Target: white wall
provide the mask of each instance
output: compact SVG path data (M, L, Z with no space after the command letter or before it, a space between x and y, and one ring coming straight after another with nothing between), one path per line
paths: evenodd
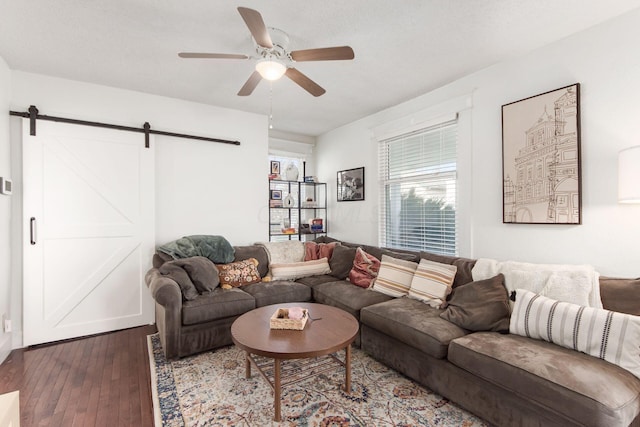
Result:
M267 215L268 133L266 116L253 114L136 92L16 71L12 75L11 111L26 111L30 105L35 105L41 114L139 127L147 120L153 129L240 141L240 146L162 136L155 136L156 238L157 245L191 234L221 234L236 246L268 239ZM16 153L21 154L20 119L14 118L11 122L12 133L11 144ZM22 241L18 237L12 246L14 270L21 267ZM12 164L14 177L22 174L21 155L14 155ZM22 276L14 271L13 292L19 296L22 292ZM22 298L12 298L12 309L21 313ZM20 236L20 219L13 222L14 234ZM21 329L21 320L14 315L14 329ZM18 343L14 335L14 348L21 346L21 333ZM21 203L20 193L13 198L14 203ZM18 211L15 218L21 218L22 212ZM145 140L141 133L141 144Z
M469 94L473 97L469 120L470 138L460 140L461 150L470 156L471 170L461 170L460 187L463 197L470 197L470 205L463 214L468 225L461 238L466 240L459 255L465 256L556 263L590 263L602 274L631 277L640 277L640 255L636 249L640 237L640 206L617 204L617 154L620 149L640 144L640 104L637 99L640 92L640 56L636 54L636 42L640 36L640 9L521 57L483 70L423 96L342 127L319 137L317 147L318 176L334 187L336 170L366 166L366 201L360 202L336 203L334 189L329 213L330 236L365 243L377 243L378 231L377 147L372 138L372 129L384 123L396 120L422 110L437 109L451 99ZM571 84L581 82L582 192L583 224L575 226L502 224L501 105Z
M10 318L11 314L11 288L10 283L11 277L10 260L11 254L10 250L11 234L11 206L12 200L10 196L0 195L0 323L3 314ZM8 179L12 178L10 161L11 155L9 136L9 117L8 113L10 100L10 92L11 72L4 59L0 57L0 176ZM8 355L12 347L11 333L5 333L2 323L0 326L0 364Z

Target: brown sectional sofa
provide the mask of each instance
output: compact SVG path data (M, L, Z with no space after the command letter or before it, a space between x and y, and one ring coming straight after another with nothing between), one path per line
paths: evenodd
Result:
M177 284L154 268L147 275L147 283L156 303L156 320L166 357L175 358L231 344L230 325L241 314L259 306L288 302L313 301L338 307L352 314L360 321L361 329L356 344L372 356L493 424L503 426L640 426L640 379L624 369L597 358L552 344L515 335L492 332L469 332L439 317L441 310L409 298L393 298L375 291L357 287L342 279L348 266L336 258L331 260L332 274L302 278L295 282L283 281L260 283L230 290L217 289L210 295L202 295L193 301L183 301ZM640 316L640 279L620 279L600 278L601 298L606 309ZM423 258L458 266L454 287L470 282L474 260L414 252L390 250L345 242L341 246L361 248L380 259L382 254L416 261ZM269 259L261 246L236 247L236 260L254 257L260 261L261 275L266 274ZM156 255L153 267L158 267L163 261ZM317 242L332 242L332 238L322 237Z

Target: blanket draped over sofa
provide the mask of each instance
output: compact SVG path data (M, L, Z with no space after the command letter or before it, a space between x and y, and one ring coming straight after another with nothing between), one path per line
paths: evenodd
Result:
M519 289L526 289L554 299L577 303L594 308L603 308L600 296L599 275L591 265L537 264L512 261L499 261L491 259L479 258L473 267L472 274L474 280L488 279L502 273L505 277L505 285L509 292Z
M231 263L234 259L234 250L230 243L222 236L200 235L193 235L191 236L186 236L161 246L157 248L158 251L168 255L175 259L187 258L197 256L203 256L215 263Z

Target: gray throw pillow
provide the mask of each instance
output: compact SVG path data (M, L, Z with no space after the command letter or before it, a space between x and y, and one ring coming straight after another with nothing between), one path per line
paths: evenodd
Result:
M183 300L187 301L196 299L199 295L193 283L186 272L182 267L175 264L175 261L170 261L160 265L159 271L163 276L167 276L175 281L179 286L182 293Z
M158 268L166 262L171 261L174 259L169 255L159 251L155 251L157 252L153 255L152 261L153 265L154 268Z
M178 266L182 267L187 273L192 283L200 294L212 292L220 283L219 274L218 270L214 263L208 258L201 256L198 256L171 261L171 262Z
M458 287L454 289L445 311L441 313L440 317L462 328L472 331L495 331L505 333L509 332L510 310L508 292L504 284L504 274L500 274L489 279L472 282Z
M357 248L350 248L339 244L334 247L332 256L329 262L331 270L331 275L340 280L345 280L349 275L349 273L353 267L353 263L355 258Z

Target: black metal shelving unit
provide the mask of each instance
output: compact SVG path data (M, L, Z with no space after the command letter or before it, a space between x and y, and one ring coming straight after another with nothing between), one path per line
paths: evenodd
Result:
M298 240L302 241L313 240L318 236L327 234L327 183L306 182L279 180L269 180L269 241L290 240ZM322 219L323 229L319 231L312 231L308 221L312 219ZM294 233L283 233L283 220L288 220L290 227L294 229ZM292 200L287 200L290 195Z

